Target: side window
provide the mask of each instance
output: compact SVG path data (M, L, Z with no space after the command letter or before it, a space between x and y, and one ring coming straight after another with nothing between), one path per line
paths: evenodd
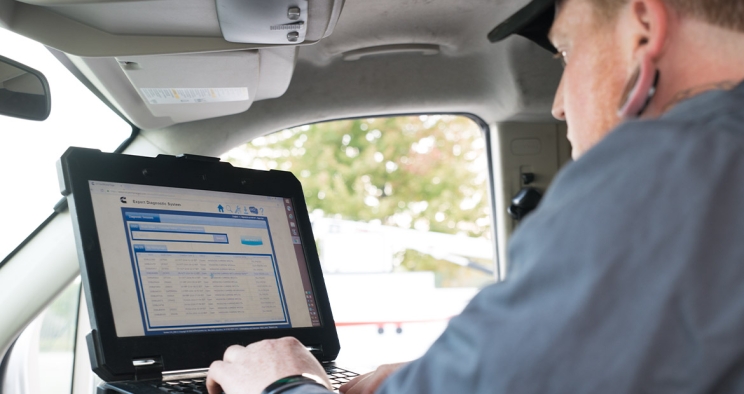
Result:
M487 153L483 132L477 124L467 117L430 115L347 120L308 125L257 138L226 153L222 158L242 167L292 171L302 182L342 347L339 364L367 371L382 363L405 361L419 357L441 333L450 317L459 313L477 290L494 280L493 241Z
M16 341L5 362L6 366L2 389L2 393L35 394L71 394L75 348L76 332L81 283L79 276L35 319L26 328Z

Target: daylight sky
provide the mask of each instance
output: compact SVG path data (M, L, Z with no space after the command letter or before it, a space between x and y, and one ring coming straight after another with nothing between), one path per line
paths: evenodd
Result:
M38 122L12 118L0 115L0 212L0 260L4 257L50 214L54 205L61 197L58 186L55 162L69 146L88 147L111 151L130 134L132 128L114 113L72 75L43 45L0 28L0 55L25 64L44 73L50 84L52 107L51 114L46 121Z

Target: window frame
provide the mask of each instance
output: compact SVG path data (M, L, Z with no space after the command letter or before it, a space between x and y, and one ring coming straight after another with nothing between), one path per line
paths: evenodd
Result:
M499 258L499 254L497 238L497 220L495 196L493 146L492 142L491 127L482 119L474 114L462 112L418 112L416 113L399 113L335 118L301 124L284 128L282 130L301 126L333 122L363 119L403 117L412 116L454 116L465 117L472 121L480 128L484 142L487 164L489 205L491 209L491 227L492 243L494 250L493 264L494 280L498 282L503 280ZM96 382L97 378L90 369L89 364L78 358L78 351L87 333L80 331L90 324L84 320L88 313L82 313L82 308L86 308L84 297L81 287L78 303L73 351L73 363L70 394L80 394L77 390L83 390L87 384ZM23 241L0 262L0 270L8 262L51 221L60 213L68 209L65 197L55 205L53 213L43 222ZM132 126L132 134L115 149L113 153L122 153L139 135L140 129L122 116L124 120ZM0 391L4 380L9 357L15 346L17 336L0 361ZM77 77L97 95L100 94L87 80L73 72ZM273 134L281 130L274 130L254 137L245 143L252 141L252 139ZM49 307L56 297L45 304L44 309ZM61 289L65 288L71 283L66 283ZM105 104L110 105L109 101L103 100Z

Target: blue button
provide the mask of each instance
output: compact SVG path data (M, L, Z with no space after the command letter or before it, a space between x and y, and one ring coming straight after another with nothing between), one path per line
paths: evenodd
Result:
M259 237L241 236L241 243L245 245L252 246L259 246L263 245L263 241L261 237Z

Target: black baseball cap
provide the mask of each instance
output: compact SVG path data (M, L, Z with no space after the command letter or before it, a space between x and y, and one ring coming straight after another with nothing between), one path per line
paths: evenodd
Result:
M548 38L548 34L553 23L555 15L555 4L556 0L531 0L527 5L498 25L488 34L488 39L492 42L498 42L514 34L520 35L534 42L549 51L553 53L557 52L556 48L552 45Z

